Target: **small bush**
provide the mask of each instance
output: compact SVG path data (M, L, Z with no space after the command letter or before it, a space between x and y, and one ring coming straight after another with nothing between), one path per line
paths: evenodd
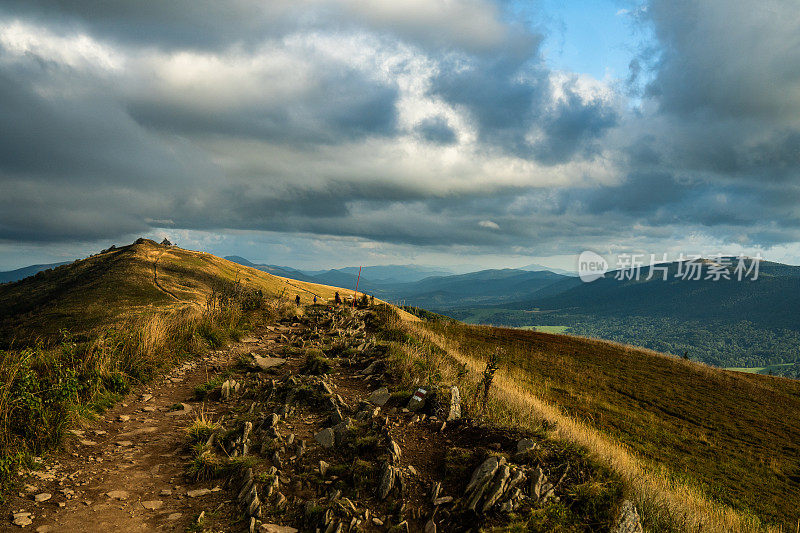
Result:
M220 379L213 379L195 387L194 391L194 395L197 400L203 400L209 397L212 397L214 392L221 387L223 381Z
M208 418L206 418L205 413L201 413L186 430L190 445L193 446L199 443L206 443L212 435L220 431L222 428L220 424Z
M187 474L194 482L214 479L220 475L223 471L223 463L220 457L216 455L211 447L203 443L197 443L193 448L193 456L187 468Z
M300 370L302 374L319 375L330 373L333 367L331 361L327 358L312 350L307 356Z

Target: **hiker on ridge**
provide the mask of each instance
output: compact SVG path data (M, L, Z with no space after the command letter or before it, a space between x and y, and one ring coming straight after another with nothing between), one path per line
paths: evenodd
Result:
M298 295L296 295L295 300L296 306L299 306L300 304L300 296Z
M334 302L336 306L339 306L341 303L341 299L339 294L338 291L335 294Z

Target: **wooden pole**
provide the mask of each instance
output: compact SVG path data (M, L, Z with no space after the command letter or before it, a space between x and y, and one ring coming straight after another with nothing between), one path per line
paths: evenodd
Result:
M360 266L359 269L356 286L354 294L353 306L352 307L354 310L356 301L358 290L358 288L362 266Z

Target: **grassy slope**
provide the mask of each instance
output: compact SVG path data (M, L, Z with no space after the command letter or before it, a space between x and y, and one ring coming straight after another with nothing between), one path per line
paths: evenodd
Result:
M800 382L779 378L722 371L650 352L599 341L519 330L450 324L431 327L455 344L461 352L481 360L498 346L504 349L504 362L526 389L547 401L557 404L574 419L583 420L618 440L641 457L667 467L673 474L703 488L708 496L740 510L752 512L765 521L795 528L800 511Z
M315 294L322 300L332 298L337 289L344 296L352 292L333 287L282 278L205 253L158 245L152 241L145 241L59 267L15 283L0 286L0 347L13 343L20 345L37 339L48 340L54 338L62 327L76 333L85 333L131 316L154 310L204 305L213 285L220 280L241 281L244 285L261 290L267 296L282 296L292 299L299 294L304 303L309 303Z

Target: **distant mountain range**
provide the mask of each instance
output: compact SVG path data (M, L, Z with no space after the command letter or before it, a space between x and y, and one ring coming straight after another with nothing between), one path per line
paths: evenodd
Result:
M42 264L33 265L9 271L0 272L0 283L5 283L14 282L28 277L37 274L38 272L54 268L68 263L70 262L58 262L60 263Z
M558 282L574 282L578 279L538 268L529 270L517 269L493 269L461 274L453 274L445 271L411 265L363 266L359 282L359 291L372 294L383 299L413 306L440 310L473 305L499 305L538 295L540 291ZM320 271L302 271L283 266L260 264L255 264L239 256L227 256L228 260L263 270L276 275L306 281L347 288L355 288L358 276L358 267L349 267Z
M559 281L549 287L549 291L539 292L529 299L521 298L516 302L503 307L511 309L537 310L541 312L565 312L588 315L677 317L696 320L728 320L732 317L770 327L787 327L800 329L800 313L794 312L800 301L800 267L765 261L760 262L758 280L745 279L738 281L732 271L734 266L728 267L728 279L722 277L718 280L708 279L713 262L709 261L701 264L700 280L678 278L679 262L661 266L667 269L667 280L663 280L663 271L654 272L652 279L647 280L648 271L644 268L640 279L617 280L618 272L609 272L602 278L590 283L583 283L573 278Z

